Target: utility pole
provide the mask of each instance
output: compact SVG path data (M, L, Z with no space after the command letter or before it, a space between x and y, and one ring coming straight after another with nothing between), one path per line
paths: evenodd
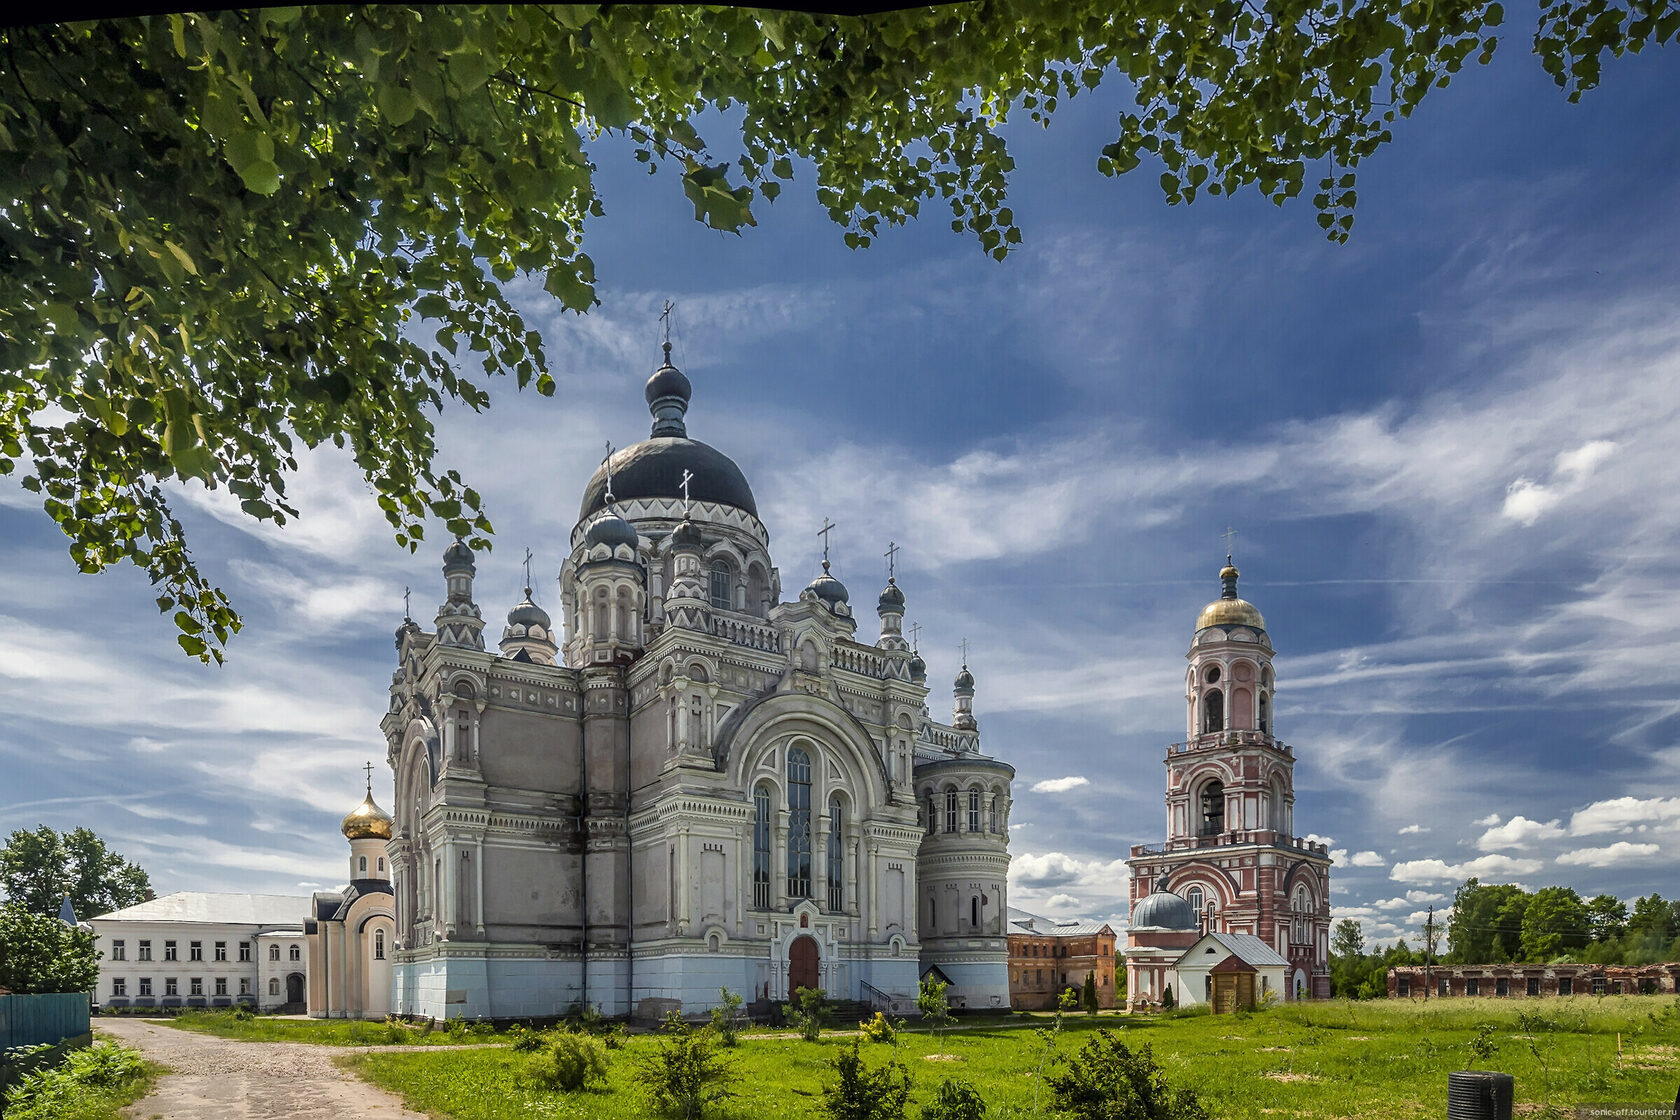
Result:
M1437 937L1435 923L1433 917L1433 904L1428 907L1428 916L1424 927L1425 953L1425 972L1424 999L1426 1003L1430 994L1430 968Z

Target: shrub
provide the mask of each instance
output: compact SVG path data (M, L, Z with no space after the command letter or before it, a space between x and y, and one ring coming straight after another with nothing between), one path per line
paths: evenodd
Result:
M73 1052L59 1066L32 1071L6 1092L4 1114L7 1120L60 1120L68 1116L87 1114L91 1096L118 1091L145 1078L145 1064L138 1052L115 1043L101 1042Z
M1083 1120L1209 1120L1194 1090L1169 1086L1147 1043L1135 1052L1110 1030L1101 1030L1070 1059L1065 1072L1049 1079L1057 1107Z
M1495 1028L1493 1023L1483 1023L1467 1045L1473 1056L1480 1061L1485 1061L1493 1057L1498 1048L1494 1035Z
M1174 988L1170 985L1163 989L1160 1004L1163 1010L1170 1010L1175 1006Z
M794 1027L805 1041L817 1041L828 1016L827 1009L823 1006L826 995L825 990L800 987L795 990L795 1002L783 1006L783 1010L789 1024Z
M650 1097L656 1112L674 1120L699 1120L710 1106L733 1095L730 1085L737 1079L732 1065L717 1052L715 1039L710 1028L695 1031L679 1020L668 1019L663 1039L655 1048L638 1059L635 1080Z
M608 1066L606 1047L600 1040L592 1036L574 1032L558 1031L548 1034L543 1045L528 1061L527 1072L533 1081L547 1089L572 1092L606 1081Z
M897 1039L897 1030L892 1021L888 1020L883 1012L877 1011L873 1019L860 1021L859 1026L864 1038L873 1043L895 1044Z
M942 1031L951 1021L946 983L925 977L920 983L917 1001L918 1008L934 1030L939 1053L943 1054L942 1043Z
M1100 1008L1095 972L1094 970L1086 973L1081 1000L1084 1011L1088 1014L1093 1015L1097 1014Z
M731 991L725 987L720 987L720 998L722 1002L711 1010L710 1016L711 1026L720 1045L726 1048L736 1047L742 1024L740 1010L744 1001L742 995Z
M902 1120L912 1084L908 1070L895 1059L873 1070L866 1067L860 1055L860 1040L854 1038L849 1048L841 1052L833 1064L839 1075L837 1083L823 1086L823 1112L833 1120Z
M922 1107L920 1120L984 1120L986 1107L983 1099L977 1091L965 1081L957 1079L946 1079L940 1086L933 1099Z

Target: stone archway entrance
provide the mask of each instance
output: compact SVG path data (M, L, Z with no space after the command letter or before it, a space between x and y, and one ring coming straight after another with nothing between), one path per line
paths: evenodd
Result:
M801 987L816 990L819 986L819 950L816 938L806 935L797 937L790 943L788 959L788 990L791 997Z
M287 1003L292 1004L302 1004L305 1000L305 980L302 974L293 972L286 977Z

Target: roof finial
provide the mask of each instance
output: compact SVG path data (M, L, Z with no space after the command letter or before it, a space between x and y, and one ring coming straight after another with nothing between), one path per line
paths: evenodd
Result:
M823 538L823 558L822 565L824 573L828 573L830 568L829 553L829 532L837 526L825 516L823 528L817 534Z
M524 592L528 600L532 592L530 568L531 560L533 556L532 550L526 547L524 558L525 582Z
M672 345L670 339L671 312L674 308L674 302L666 300L664 304L664 309L659 317L663 324L663 340L664 364L668 366L672 363L670 359Z
M913 653L919 654L919 634L922 627L919 622L910 625L907 629L911 636L912 641Z
M1232 566L1232 551L1231 538L1236 535L1238 531L1229 526L1223 535L1225 538L1227 549L1227 566Z
M412 622L410 604L410 599L411 589L405 585L404 598L404 612L405 622Z
M610 440L605 443L606 454L603 461L606 473L606 485L604 495L606 505L610 507L614 500L614 496L612 484L612 473L611 460L614 450Z
M895 585L895 572L896 554L900 550L894 541L889 541L889 550L884 554L889 561L889 585Z
M689 486L694 476L691 470L685 468L680 483L683 495L685 520L689 515L691 503Z
M964 637L961 642L962 658L962 668L967 670L967 656L970 643L968 638Z
M366 774L366 788L367 796L371 799L371 774L373 769L373 765L370 760L363 768Z

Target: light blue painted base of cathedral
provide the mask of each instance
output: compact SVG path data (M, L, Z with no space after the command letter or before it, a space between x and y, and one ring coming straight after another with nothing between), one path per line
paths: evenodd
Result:
M1010 1004L1007 964L1000 962L956 962L938 961L937 966L952 983L947 995L951 1007L973 1011L998 1009L1008 1011Z
M488 959L481 957L451 957L422 962L400 963L393 968L393 1006L398 1013L440 1019L541 1017L562 1015L582 998L582 967L576 960L518 959Z

